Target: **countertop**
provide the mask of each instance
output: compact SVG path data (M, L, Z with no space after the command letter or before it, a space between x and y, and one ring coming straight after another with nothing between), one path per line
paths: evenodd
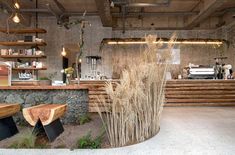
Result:
M0 90L81 90L88 89L88 87L82 85L76 86L78 85L69 85L67 86L0 86Z

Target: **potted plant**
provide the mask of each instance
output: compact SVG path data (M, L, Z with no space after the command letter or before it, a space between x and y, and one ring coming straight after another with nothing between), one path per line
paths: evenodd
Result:
M66 84L71 84L72 75L74 72L74 68L70 67L67 68L61 71L62 73L66 74Z
M55 73L51 74L47 77L43 77L39 78L39 85L41 86L45 86L52 85L52 78L54 78L54 77L57 73L58 72L53 72Z
M39 84L40 86L44 86L51 85L52 84L52 80L47 77L42 77L40 78L39 79Z

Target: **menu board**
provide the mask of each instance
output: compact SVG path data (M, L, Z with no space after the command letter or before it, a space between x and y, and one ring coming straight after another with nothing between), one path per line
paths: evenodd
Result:
M5 62L0 62L0 86L11 86L11 65L9 63Z

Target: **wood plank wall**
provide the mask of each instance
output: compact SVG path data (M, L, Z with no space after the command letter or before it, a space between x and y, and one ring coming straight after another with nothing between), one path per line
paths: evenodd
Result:
M231 106L235 105L235 80L172 80L167 82L165 94L166 94L166 106L203 106Z
M166 98L166 102L165 106L235 106L235 80L171 80L167 82L165 92ZM108 96L105 91L105 81L81 81L81 84L87 86L89 89L89 112L97 112L97 104L103 111L103 106L98 99L97 96L102 96L105 100L108 105L112 102L108 98Z

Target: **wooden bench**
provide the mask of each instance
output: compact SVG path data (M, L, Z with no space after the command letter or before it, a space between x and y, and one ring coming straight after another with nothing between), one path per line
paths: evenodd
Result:
M67 109L67 105L65 104L42 104L40 105L31 107L23 109L23 115L27 122L34 127L33 133L38 134L45 132L50 142L51 142L57 137L64 131L64 129L60 121L60 117L64 115Z
M6 138L10 137L18 133L18 130L14 121L12 117L15 114L19 111L20 111L20 105L18 104L9 104L11 103L5 104L6 103L2 104L0 102L0 140L2 140Z

